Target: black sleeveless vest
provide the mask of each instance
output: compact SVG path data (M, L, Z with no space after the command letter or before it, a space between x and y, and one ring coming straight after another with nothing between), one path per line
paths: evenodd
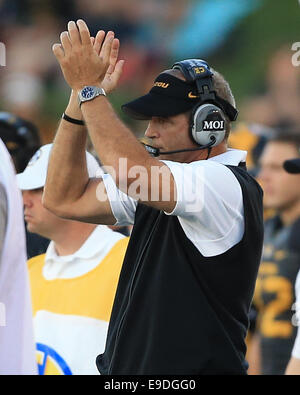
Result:
M176 216L168 216L158 210L139 204L136 211L134 228L124 260L110 322L105 352L97 357L97 365L101 374L137 375L156 374L187 375L198 374L246 374L247 370L245 359L246 348L244 341L248 326L248 314L253 295L256 278L261 256L263 237L262 189L243 167L227 166L234 174L241 185L244 207L245 229L242 240L223 254L211 257L204 257L186 236Z

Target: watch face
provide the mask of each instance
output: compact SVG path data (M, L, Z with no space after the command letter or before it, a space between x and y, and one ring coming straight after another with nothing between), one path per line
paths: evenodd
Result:
M94 89L91 87L86 87L82 90L81 95L84 99L88 99L92 97L93 97L94 93Z

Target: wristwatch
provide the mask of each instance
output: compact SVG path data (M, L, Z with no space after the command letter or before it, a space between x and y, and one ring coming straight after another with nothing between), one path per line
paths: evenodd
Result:
M102 88L95 86L85 86L78 94L78 98L79 106L81 106L84 102L92 100L96 97L100 95L102 95L106 96L105 90Z

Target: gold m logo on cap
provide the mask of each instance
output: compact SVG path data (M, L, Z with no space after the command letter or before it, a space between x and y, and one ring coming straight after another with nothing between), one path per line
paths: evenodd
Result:
M155 84L154 82L154 87L157 86L157 87L166 88L169 86L169 83L160 82L156 82Z
M205 72L205 68L203 67L195 67L194 70L196 74L201 74Z

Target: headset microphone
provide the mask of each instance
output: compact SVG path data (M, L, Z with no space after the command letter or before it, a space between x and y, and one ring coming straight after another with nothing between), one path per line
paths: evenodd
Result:
M210 148L216 143L216 139L215 136L211 136L210 141L211 139L210 143L207 144L196 148L184 149L180 150L168 151L163 152L158 148L153 147L144 143L142 143L147 151L153 156L156 157L162 155L169 154L167 155L172 154L184 152L194 151L203 150L209 148Z

